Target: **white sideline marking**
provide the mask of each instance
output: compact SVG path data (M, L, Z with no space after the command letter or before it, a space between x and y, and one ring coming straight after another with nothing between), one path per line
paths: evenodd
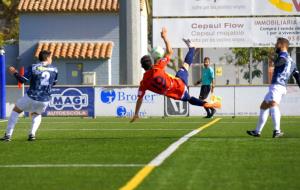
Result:
M87 122L83 121L69 122L46 121L42 121L42 125L43 123L46 124L48 123L53 124L82 124L84 123L85 125L90 124L129 124L129 121L115 122L114 121L110 122ZM189 121L167 122L143 122L137 121L139 122L135 122L135 124L147 124L151 125L158 124L204 124L208 122L197 121L193 122L194 121ZM257 122L256 120L252 122L246 121L231 121L233 122L228 121L218 122L221 124L256 124ZM300 123L297 121L282 121L282 123ZM31 123L31 121L21 121L17 123L19 123L28 124L26 123ZM7 122L7 120L5 121L2 120L2 122Z
M0 168L108 168L127 167L141 167L146 165L144 164L23 164L17 165L19 164L14 164L12 165L0 165Z
M9 120L0 120L0 124L2 122L7 122Z
M164 161L165 160L178 149L180 145L181 145L185 142L190 138L200 132L202 130L197 129L195 130L194 130L182 137L177 141L172 144L165 150L161 153L148 164L149 165L157 167L157 166L161 165Z
M40 129L40 131L189 131L194 129ZM28 130L26 129L18 129L21 130Z
M75 123L83 124L81 123L88 124L125 124L130 124L128 119L128 121L124 121L118 122L119 121L105 122L87 122L83 121L67 122L48 121L42 121L42 123L60 124L77 124ZM140 124L138 123L147 124L152 124L150 125L157 124L189 124L203 124L207 122L200 122L194 121L196 122L187 122L183 121L181 122L135 122L135 124ZM21 121L17 123L31 123L31 121Z
M133 190L140 185L147 176L157 167L158 167L170 156L185 142L198 133L207 128L218 122L221 118L218 118L194 130L180 138L180 139L173 143L156 157L146 165L132 178L123 186L118 190Z
M178 140L172 144L165 150L161 153L148 164L148 165L157 167L157 166L161 165L164 161L165 160L178 149L180 145L181 145L192 137L200 132L206 128L214 124L220 120L222 118L218 118L199 128L194 130L187 134L182 137Z

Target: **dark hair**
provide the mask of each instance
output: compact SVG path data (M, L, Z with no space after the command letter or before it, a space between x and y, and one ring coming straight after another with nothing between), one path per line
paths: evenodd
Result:
M285 45L288 47L289 47L289 40L285 38L281 37L280 36L277 40L277 42Z
M204 59L204 63L206 60L210 61L210 58L209 57L205 57Z
M41 52L40 50L39 57L39 61L44 62L42 61L46 61L51 55L51 52L46 50L42 50Z
M152 63L151 57L148 55L146 55L142 57L140 63L141 61L141 65L143 69L147 71L147 70L151 69L153 64Z

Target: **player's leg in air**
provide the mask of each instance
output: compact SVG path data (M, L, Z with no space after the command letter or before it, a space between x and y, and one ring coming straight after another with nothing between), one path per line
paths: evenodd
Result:
M188 72L189 68L192 63L194 55L195 48L189 40L184 40L188 46L189 50L186 56L185 61L182 67L177 73L175 78L169 75L165 72L165 68L169 61L173 51L167 38L167 31L164 27L161 34L163 40L165 41L167 52L164 58L159 60L154 66L153 64L148 56L144 56L141 61L142 68L146 71L140 85L138 92L138 97L135 108L135 113L131 121L132 122L136 121L139 117L138 113L141 107L146 90L149 90L158 94L164 95L170 98L178 100L187 101L192 105L201 106L209 108L217 108L221 106L217 103L211 104L194 97L190 97L187 89L188 81ZM169 82L167 87L166 82L161 82L167 80L168 78ZM153 74L157 74L156 78ZM159 81L155 80L159 78Z
M188 53L186 55L185 60L183 65L178 72L177 71L176 77L180 78L185 84L186 85L186 89L184 94L182 98L183 101L187 101L191 104L197 106L202 106L205 108L218 108L220 107L219 103L210 104L205 101L189 95L189 93L187 89L188 83L188 71L190 67L191 63L192 64L195 51L195 48L191 41L188 39L183 39L184 43L185 42L189 49Z

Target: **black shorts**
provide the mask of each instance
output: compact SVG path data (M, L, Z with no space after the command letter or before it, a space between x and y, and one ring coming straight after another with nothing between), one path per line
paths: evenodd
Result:
M202 85L201 87L199 99L201 99L203 100L207 99L208 96L211 90L211 86L209 85Z

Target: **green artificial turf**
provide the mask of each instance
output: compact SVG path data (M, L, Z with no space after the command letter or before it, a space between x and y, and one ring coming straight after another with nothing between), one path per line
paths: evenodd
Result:
M37 142L27 142L27 133L30 126L30 119L20 119L11 142L0 142L0 186L7 190L19 189L42 190L55 190L60 189L69 190L92 190L99 189L103 190L118 189L127 183L137 172L171 144L189 132L211 121L205 119L193 117L184 117L180 118L157 118L141 119L136 123L130 124L128 119L112 118L83 119L79 118L44 118L37 135ZM237 189L300 189L300 117L283 117L282 122L282 128L285 133L285 137L278 139L272 139L272 122L268 122L261 138L254 138L246 135L245 131L255 127L257 118L253 117L229 118L224 117L217 123L201 132L187 141L159 167L155 168L151 174L147 176L137 189L145 189L149 190L164 189L180 190L189 189ZM100 164L108 167L44 167L40 168L36 167L21 168L20 165L41 165L81 164L87 165ZM138 164L134 167L111 167L116 164ZM6 122L0 122L0 134L5 132ZM17 167L14 168L4 168L5 165Z

